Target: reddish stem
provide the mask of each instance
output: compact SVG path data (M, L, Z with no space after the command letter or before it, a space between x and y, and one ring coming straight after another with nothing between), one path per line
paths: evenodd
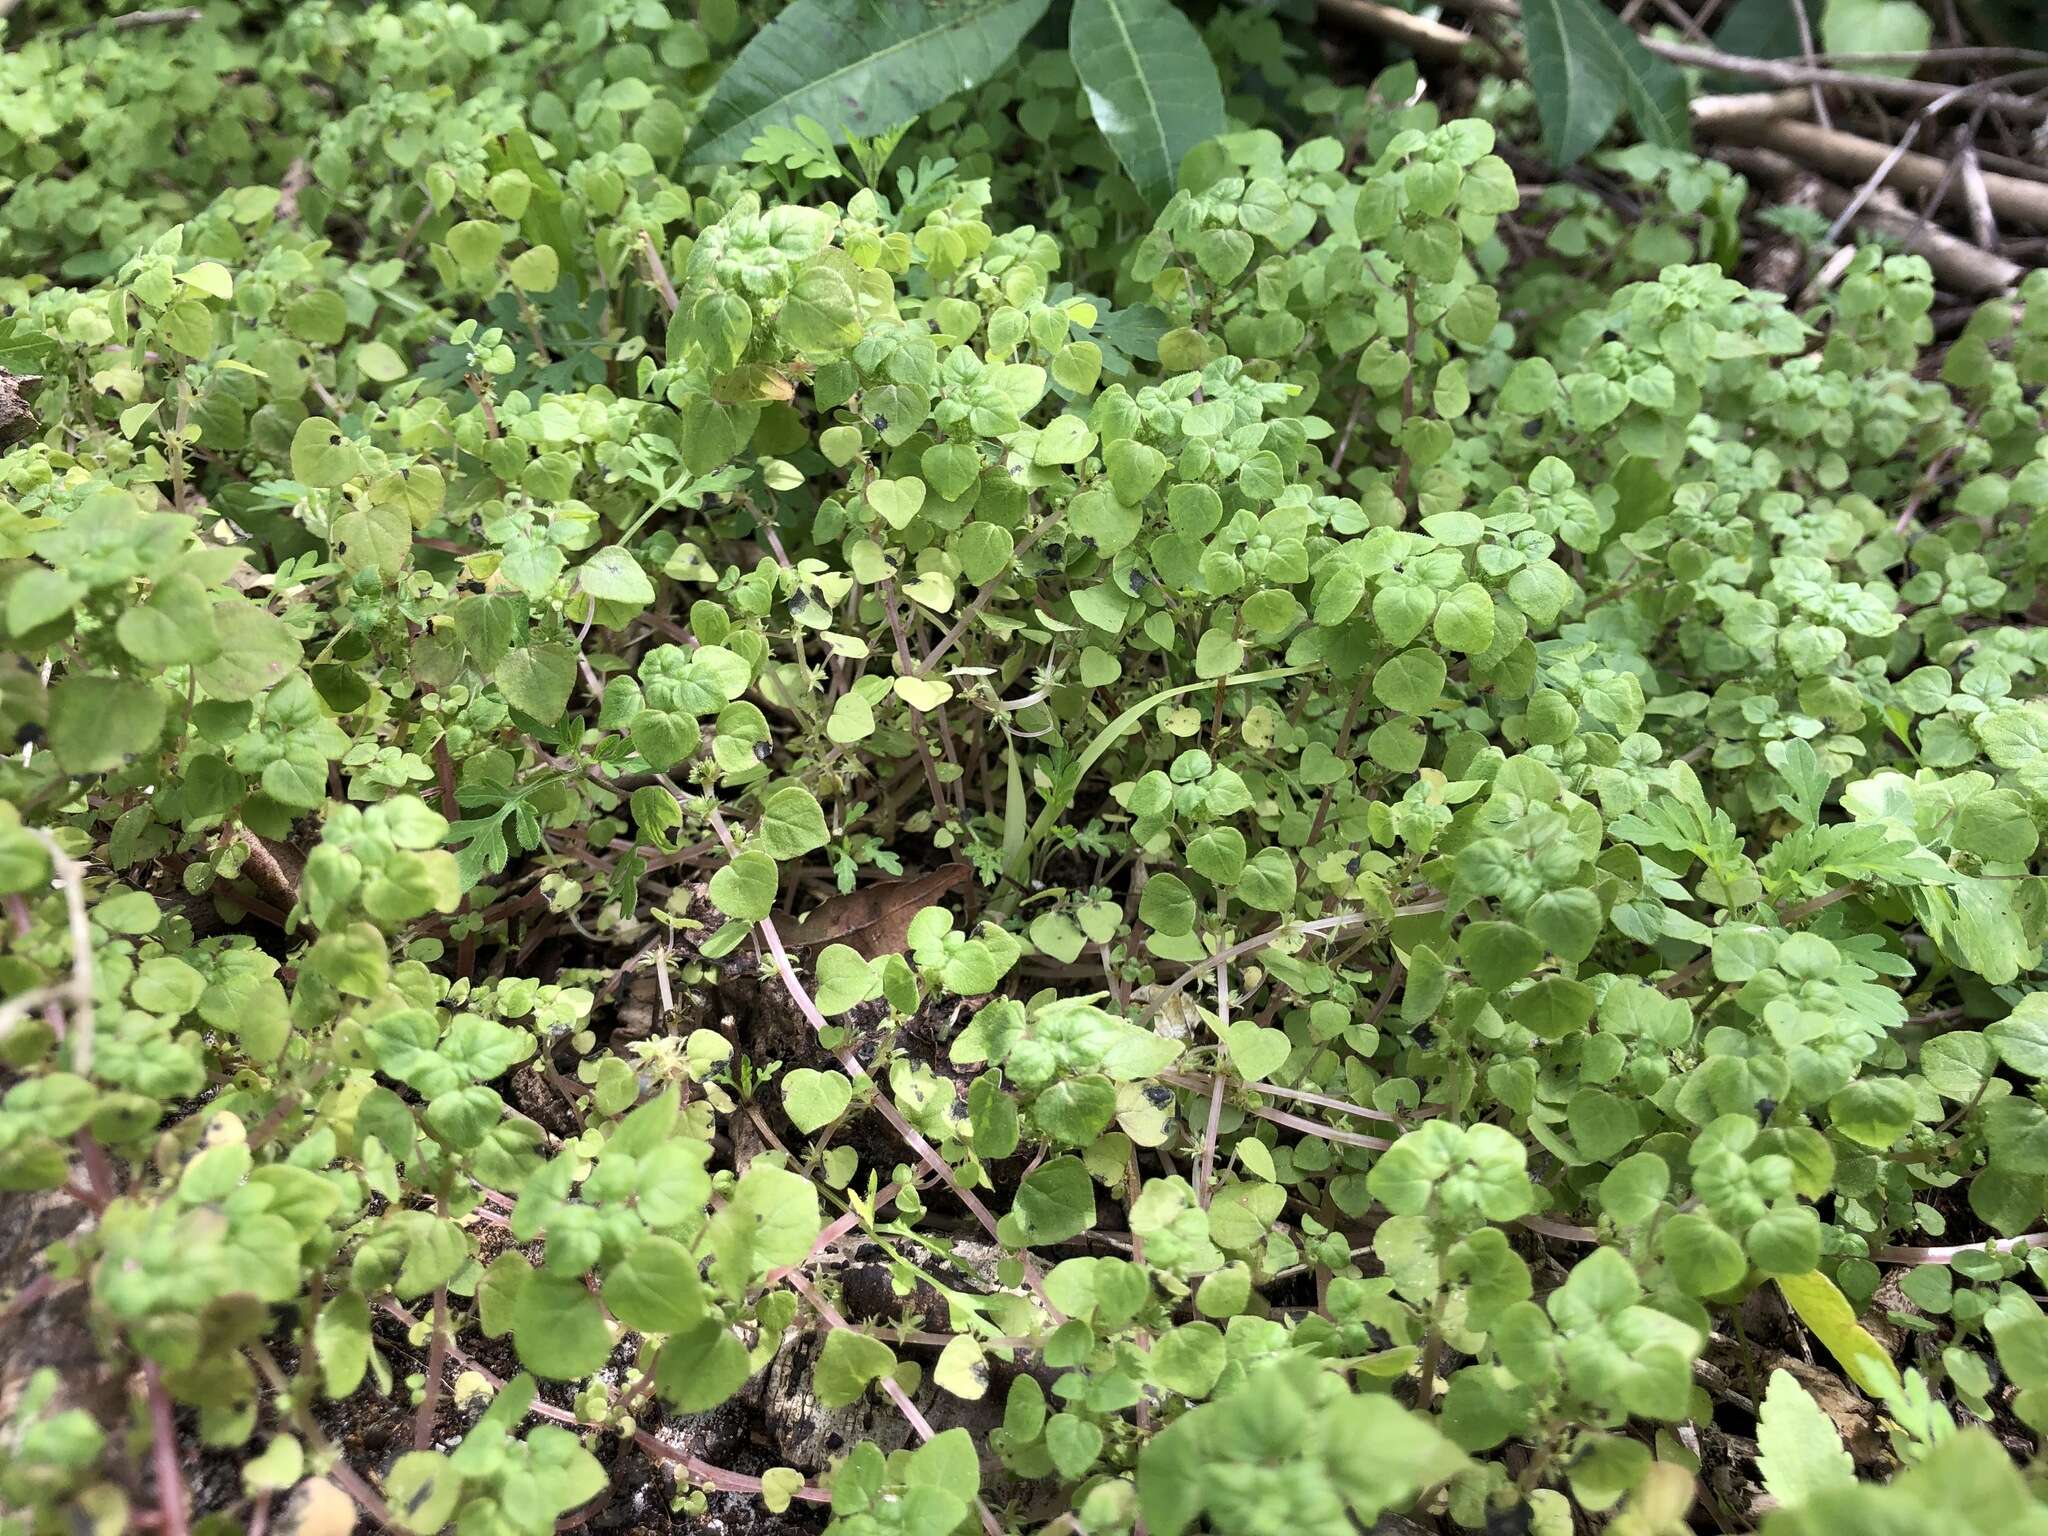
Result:
M153 1438L153 1465L164 1531L170 1536L186 1536L189 1531L185 1490L180 1472L171 1400L162 1382L160 1370L155 1361L145 1360L142 1365Z
M1947 1264L1964 1254L1986 1252L1987 1248L2002 1252L2010 1252L2022 1248L2048 1246L2048 1232L2033 1232L2013 1238L1968 1244L1940 1246L1890 1246L1873 1249L1870 1256L1874 1262L1919 1266Z
M441 1383L445 1372L449 1340L446 1286L436 1287L433 1298L432 1329L422 1400L416 1412L413 1427L413 1445L415 1450L426 1450L432 1447Z

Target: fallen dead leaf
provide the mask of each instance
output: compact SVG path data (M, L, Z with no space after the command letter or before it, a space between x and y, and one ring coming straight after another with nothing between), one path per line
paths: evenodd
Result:
M906 951L908 925L920 909L933 905L949 892L967 883L973 873L971 864L955 862L927 872L878 881L825 901L801 920L777 925L792 945L807 948L842 942L868 960Z
M1765 1361L1764 1374L1779 1368L1788 1372L1805 1388L1833 1424L1860 1466L1888 1464L1891 1446L1879 1427L1879 1409L1834 1371L1785 1354Z

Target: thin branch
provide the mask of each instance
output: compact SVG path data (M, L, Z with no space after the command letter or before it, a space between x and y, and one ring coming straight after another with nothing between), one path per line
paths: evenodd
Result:
M1988 1240L1976 1243L1940 1246L1888 1246L1872 1249L1870 1255L1873 1262L1918 1266L1945 1265L1966 1254L1983 1254L1988 1252L2011 1253L2024 1248L2048 1246L2048 1232L2034 1232L2008 1239Z
M1857 225L1899 240L1907 252L1923 257L1941 283L1962 293L1984 295L2005 292L2017 287L2025 270L2004 256L1979 248L1890 205L1884 194L1877 194L1855 219ZM1815 188L1820 208L1832 216L1846 206L1851 193L1833 183L1818 179L1787 155L1772 149L1722 146L1720 158L1758 182L1784 188L1803 177Z
M659 294L668 313L673 316L679 308L679 298L660 255L647 231L643 230L640 236L641 253L651 279Z
M290 1383L266 1346L259 1343L250 1346L247 1354L279 1400L289 1405L290 1418L308 1444L329 1461L324 1476L338 1487L381 1529L394 1525L392 1512L382 1498L346 1460L345 1453L328 1438L305 1405L292 1397Z
M1984 250L1996 249L1999 237L1995 216L1979 155L1973 140L1966 135L1959 151L1958 166L1973 238Z
M1805 0L1784 0L1795 18L1803 58L1811 66L1815 57L1814 39L1810 19L1806 13ZM1819 81L1809 82L1809 91L1816 121L1823 127L1832 129L1833 125Z
M1192 1091L1208 1091L1211 1080L1224 1082L1241 1090L1311 1104L1343 1114L1355 1116L1379 1123L1404 1126L1408 1123L1399 1116L1327 1095L1265 1082L1250 1082L1217 1073L1207 1075L1170 1072L1159 1073L1160 1082Z
M851 1077L868 1082L873 1089L872 1106L925 1165L930 1168L992 1238L1001 1243L996 1219L979 1197L965 1187L954 1170L921 1133L902 1116L885 1091L848 1047L840 1046L834 1055ZM772 918L762 918L758 925L770 951L772 962L789 996L812 1027L821 1034L832 1027L802 984ZM1057 1321L1065 1319L1045 1295L1036 1266L1028 1252L1020 1255L1027 1282ZM729 855L736 851L728 828L715 802L705 801L711 826Z
M57 881L63 889L72 955L72 971L68 981L15 998L0 1007L0 1017L8 1017L18 1010L62 998L70 1004L65 1034L71 1049L71 1069L81 1076L91 1076L95 1042L94 967L91 927L85 905L83 885L86 866L71 858L49 833L33 827L23 829L43 843L50 856Z
M1198 1202L1205 1210L1209 1204L1224 1093L1225 1079L1218 1074L1212 1080L1205 1132L1196 1172L1196 1192Z
M1009 582L1012 572L1007 570L983 585L952 627L947 630L910 675L921 678L926 676L965 633L969 626ZM1035 544L1058 519L1058 514L1052 514L1041 520L1014 547L1010 557L1012 563Z
M763 1287L772 1286L808 1265L854 1228L863 1222L859 1211L849 1210L826 1226L814 1242L809 1253L799 1264L780 1267L770 1271L762 1280ZM876 1195L871 1208L878 1211L903 1191L901 1184L891 1181Z
M1960 208L1967 202L1961 188L1954 185L1948 160L1910 150L1924 117L1916 115L1896 145L1886 145L1857 135L1795 120L1750 120L1716 128L1718 138L1777 149L1810 166L1836 176L1864 178L1865 189L1835 221L1836 232L1846 226L1880 184L1886 181L1910 191L1927 192L1950 182L1944 200ZM2048 227L2048 184L1985 171L1984 194L2001 217L2036 227ZM1963 88L1949 94L1960 102Z
M1249 1106L1249 1112L1256 1117L1323 1139L1372 1150L1386 1150L1394 1144L1389 1139L1344 1130L1285 1111L1261 1105Z
M1529 1230L1561 1240L1584 1244L1598 1243L1598 1234L1590 1228L1556 1221L1538 1216L1525 1216L1517 1219L1517 1224Z
M86 35L100 24L116 31L127 31L156 26L186 25L201 20L204 14L199 7L182 7L144 11L138 11L103 19L99 22L71 28L60 34L62 40L69 41Z
M432 1447L440 1393L450 1344L446 1285L437 1287L433 1295L429 1352L421 1401L415 1414L412 1437L414 1450L427 1450Z
M1885 75L1856 73L1800 61L1753 58L1642 34L1640 41L1649 52L1681 65L1789 87L1813 84L1898 101L1928 102L1941 98L1950 88L1939 83ZM1365 30L1394 35L1386 25L1391 8L1374 0L1318 0L1318 9L1327 16ZM1464 49L1477 39L1451 28L1439 26L1427 40L1408 43L1415 52L1441 60L1462 58ZM2048 102L1999 90L1984 97L1988 107L2032 122L2048 118ZM1520 9L1512 0L1451 0L1454 8L1467 12L1486 12L1519 19ZM1447 52L1455 38L1456 53Z
M165 1536L186 1536L189 1529L186 1492L180 1471L173 1408L156 1361L145 1358L142 1365L152 1436L152 1458L162 1526Z
M1146 1028L1171 1000L1200 977L1232 961L1262 949L1290 936L1309 936L1332 933L1378 919L1377 913L1353 912L1336 914L1297 923L1287 923L1238 943L1191 966L1152 998L1136 1022ZM1395 916L1408 916L1443 910L1444 902L1441 897L1393 909Z
M199 7L185 7L127 13L113 18L109 24L114 30L120 31L160 25L181 25L201 20L203 13Z

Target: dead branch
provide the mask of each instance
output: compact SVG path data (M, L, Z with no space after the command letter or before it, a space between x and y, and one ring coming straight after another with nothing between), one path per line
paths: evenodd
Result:
M1748 119L1716 126L1717 138L1778 151L1832 176L1862 181L1892 160L1886 179L1910 191L1931 192L1947 183L1943 201L1967 213L1969 193L1961 179L1951 176L1946 160L1912 151L1901 152L1857 135L1800 121ZM2048 185L1988 171L1982 173L1983 193L2000 219L2048 229Z
M1755 59L1689 43L1670 43L1659 37L1642 37L1642 46L1671 63L1781 86L1826 86L1831 90L1859 90L1868 96L1926 104L1953 93L1955 88L1933 80L1913 80L1885 74L1858 74L1796 59ZM1377 25L1392 8L1371 0L1317 0L1317 10L1341 23L1390 37L1396 34ZM1972 103L2034 123L2048 119L2048 100L2002 89L1972 96ZM1417 53L1436 48L1426 57L1460 57L1471 35L1436 23L1426 23L1431 35L1413 31L1424 43L1408 43ZM1513 0L1451 0L1455 9L1521 18L1523 8ZM1444 53L1451 36L1458 38L1458 53ZM1418 18L1402 16L1412 24Z
M1464 60L1472 49L1485 47L1483 39L1442 23L1418 17L1377 0L1319 0L1323 11L1343 22L1406 47L1419 57L1450 64ZM1805 115L1812 104L1806 92L1794 89L1772 91L1699 96L1689 104L1693 123L1704 131L1737 122Z
M1858 213L1856 224L1899 240L1910 253L1924 257L1940 282L1962 293L1989 295L2014 289L2024 275L2024 269L2001 256L1969 244L1910 214L1881 192ZM1804 178L1817 184L1817 197L1821 208L1832 216L1848 206L1852 194L1836 184L1812 177L1803 164L1783 154L1763 148L1729 148L1722 158L1757 182L1776 187L1792 186Z
M62 39L68 41L85 35L102 24L118 32L156 26L189 24L201 20L204 13L197 7L174 8L132 12L104 19L100 22L72 28L61 34Z

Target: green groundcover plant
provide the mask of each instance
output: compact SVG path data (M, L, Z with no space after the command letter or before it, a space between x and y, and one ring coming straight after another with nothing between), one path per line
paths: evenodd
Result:
M1739 282L1741 179L1666 142L1597 149L1584 176L1543 185L1530 89L1489 82L1477 117L1446 118L1407 67L1333 80L1302 14L1138 0L798 0L211 3L126 26L93 4L29 2L8 15L0 66L0 359L29 406L0 465L0 1191L62 1224L1 1299L8 1325L80 1330L89 1363L18 1373L0 1410L0 1530L534 1533L639 1518L837 1532L1345 1533L1392 1514L1475 1531L2039 1532L2028 1456L2048 1416L2048 1019L2038 847L2047 823L2048 280L1936 328L1926 266L1870 247L1802 305ZM1770 1504L1730 1503L1708 1356L1764 1334L1838 1372L1869 1430L1853 1447L1797 1373L1742 1382ZM705 1427L791 1402L835 1430L803 1457Z

